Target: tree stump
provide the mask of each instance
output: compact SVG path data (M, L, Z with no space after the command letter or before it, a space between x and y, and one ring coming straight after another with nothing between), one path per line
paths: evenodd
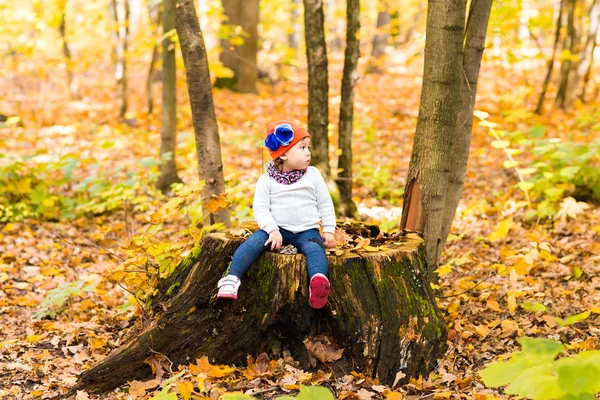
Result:
M245 239L226 233L213 233L205 236L182 262L175 273L160 286L153 320L143 331L81 375L74 389L100 392L113 389L132 379L146 379L152 371L143 361L154 352L165 355L176 365L189 363L206 354L213 363L243 365L248 354L277 353L286 348L305 369L315 365L315 359L308 351L304 339L324 334L338 347L344 349L341 359L327 364L333 368L340 367L347 373L355 369L368 376L377 377L382 383L392 385L399 371L407 375L403 380L430 372L445 349L446 328L428 281L422 238L412 234L386 242L382 251L337 250L337 255L328 255L331 290L327 306L317 311L308 306L308 278L303 255L287 255L266 251L248 271L242 282L237 302L215 298L217 282L225 272L236 249ZM378 229L361 228L363 238L377 233Z

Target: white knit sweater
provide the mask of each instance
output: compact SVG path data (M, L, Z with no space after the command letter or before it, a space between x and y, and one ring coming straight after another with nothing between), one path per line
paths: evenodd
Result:
M332 200L324 180L320 172L317 168L310 166L304 176L294 183L288 185L280 184L266 173L261 176L256 185L253 208L255 219L260 229L269 233L279 227L296 233L319 227L320 222L323 227L323 232L335 233L336 219Z

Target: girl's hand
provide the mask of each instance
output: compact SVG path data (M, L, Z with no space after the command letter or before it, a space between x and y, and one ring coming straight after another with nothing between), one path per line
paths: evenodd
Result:
M267 246L271 242L271 246L270 250L272 251L276 250L276 251L280 249L282 245L282 236L279 230L278 229L271 231L271 232L268 239L263 246Z
M322 236L325 248L331 248L335 246L335 242L333 233L325 232Z

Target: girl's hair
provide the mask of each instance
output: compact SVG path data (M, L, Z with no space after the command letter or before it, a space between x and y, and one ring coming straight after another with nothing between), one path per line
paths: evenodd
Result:
M284 160L279 157L274 161L274 165L277 169L281 170L284 162Z

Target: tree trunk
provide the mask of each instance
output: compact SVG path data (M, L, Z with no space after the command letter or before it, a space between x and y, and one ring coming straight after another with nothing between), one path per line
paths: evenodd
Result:
M258 47L258 33L259 11L259 0L239 0L243 2L241 9L243 10L242 30L249 36L244 37L244 42L239 48L239 53L240 57L239 62L237 84L236 89L243 93L252 93L256 92L256 85L258 77L257 57Z
M234 74L233 80L226 78L219 78L218 86L230 86L243 93L250 93L256 91L256 84L258 77L257 59L258 43L258 35L257 30L259 18L259 0L222 0L224 13L228 18L226 25L230 25L234 30L237 25L241 27L244 33L243 42L241 45L235 45L226 39L222 39L221 44L222 50L220 59L224 66L232 70Z
M358 36L360 29L360 0L347 0L347 24L345 56L341 92L341 98L339 120L339 148L341 152L338 162L338 178L337 185L339 189L338 215L357 217L357 208L352 199L352 180L353 176L352 165L352 140L354 105L354 89L357 79L357 68L360 42Z
M129 4L129 0L116 0L112 0L112 12L116 26L113 36L115 40L115 58L116 66L115 75L117 87L116 93L117 97L117 107L119 111L119 117L124 119L128 106L128 99L127 94L128 90L127 67L127 54L129 35L129 15L130 11ZM118 7L122 2L122 7Z
M572 63L572 58L575 54L577 38L577 34L574 21L575 16L576 0L566 0L567 12L567 33L563 43L563 50L566 49L570 51L570 56L562 61L560 72L559 84L555 101L555 106L562 109L569 107L569 100L567 96L568 87L570 82L571 67Z
M428 269L431 278L437 266L442 243L446 239L441 237L443 216L449 177L452 161L448 151L453 145L460 105L460 92L463 75L463 47L466 0L443 0L439 1L429 1L428 5L423 84L419 112L407 180L402 217L400 228L421 232L424 236Z
M546 76L543 83L542 88L535 112L536 114L541 115L543 110L543 105L547 91L551 78L554 66L556 54L561 34L563 14L563 10L565 6L565 0L561 0L559 5L559 9L557 18L556 23L556 28L552 53L548 63Z
M151 59L148 72L148 76L146 84L148 107L148 113L150 116L153 114L154 98L152 87L155 79L156 69L156 64L158 60L159 50L158 45L155 40L153 48ZM156 5L149 9L149 18L154 27L152 33L152 37L157 39L160 30L161 20L160 6Z
M455 136L450 154L452 159L445 204L443 214L441 235L437 258L439 260L451 227L461 195L468 162L472 129L473 114L476 97L477 86L482 57L485 46L486 34L493 0L478 0L472 2L467 21L464 44L464 50L462 70L465 74L461 77L460 94L460 103Z
M60 2L60 7L62 12L61 17L61 21L59 27L59 31L61 36L63 47L63 53L65 57L66 63L67 84L71 100L81 100L81 94L80 94L78 81L75 77L73 73L73 62L71 53L66 35L66 0Z
M437 306L427 278L422 241L417 235L410 235L386 246L386 250L377 253L347 251L341 256L328 256L332 291L325 309L315 310L308 306L308 279L303 256L265 252L250 269L242 284L237 302L215 299L217 281L225 272L233 253L244 239L224 233L206 235L178 268L177 280L169 286L170 295L164 297L159 311L143 331L81 375L73 393L79 390L98 392L111 390L132 379L143 379L150 376L151 370L143 361L153 353L163 354L173 362L173 369L180 364L188 364L204 354L214 363L243 365L248 354L277 353L288 348L295 359L305 368L320 366L310 354L304 341L315 340L315 335L327 335L336 346L344 349L340 360L326 364L336 372L358 370L368 376L377 377L385 384L392 385L398 372L407 374L403 381L426 374L436 366L436 359L444 353L446 334L444 320Z
M300 42L300 38L301 28L299 20L300 18L299 7L300 9L301 0L292 0L291 18L291 22L292 30L289 35L288 39L290 48L294 50L294 53L296 53Z
M308 117L308 130L312 138L312 164L327 176L331 176L328 151L329 146L328 131L329 116L328 111L328 62L324 31L324 23L323 4L322 0L304 0L304 11L305 37L308 68L308 88L309 92Z
M371 59L369 65L369 72L380 73L382 72L381 65L385 54L385 50L388 40L391 18L389 10L389 0L379 0L378 13L375 36L374 36L371 55Z
M176 159L177 116L176 65L176 43L173 36L175 32L175 17L173 8L173 3L166 0L163 4L163 31L162 54L162 117L161 140L160 157L163 162L160 166L160 175L157 182L157 188L164 193L169 191L173 183L178 183L183 182L177 174Z
M581 11L576 9L575 13L578 23L574 24L581 27L581 33L576 35L576 41L573 50L574 58L571 62L569 78L565 96L565 107L572 107L579 91L580 82L582 81L587 69L590 59L593 42L596 38L598 13L597 6L597 0L593 0L591 5L588 11L585 15L589 16L588 29L586 37L583 34L584 18ZM585 4L580 2L580 8L584 8Z
M577 76L582 79L582 88L579 97L583 103L585 100L585 95L586 87L590 77L593 63L594 54L599 30L600 20L600 1L594 0L590 9L589 18L590 18L587 38L585 47L582 53L582 59L577 70Z
M595 51L595 48L597 44L597 41L600 40L600 31L597 37L593 44L592 54L592 58L590 59L590 63L586 72L582 85L582 89L581 93L580 98L583 103L587 102L586 95L588 84L590 80L592 71L593 69L593 64L594 60L593 55ZM597 97L597 92L596 95L594 98Z
M198 167L200 179L205 181L202 193L202 206L204 211L206 224L221 223L229 225L229 214L227 209L217 209L212 212L210 203L213 199L223 197L225 192L219 134L214 107L209 69L205 45L193 2L192 0L168 0L174 4L175 13L176 29L179 39L184 62L193 123L196 141L196 147L198 159Z

